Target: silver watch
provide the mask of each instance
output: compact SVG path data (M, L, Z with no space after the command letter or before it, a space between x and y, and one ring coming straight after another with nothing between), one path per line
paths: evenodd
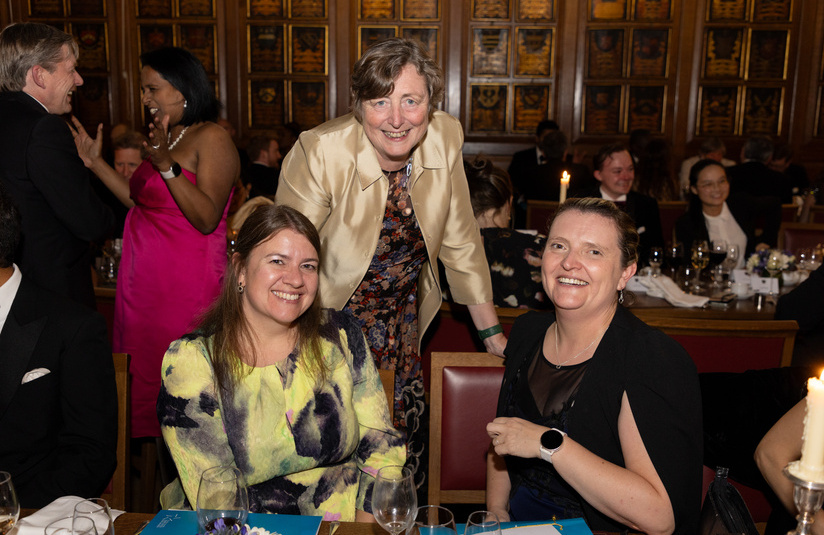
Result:
M564 438L568 435L564 432L555 428L551 428L541 436L540 443L540 455L542 459L552 464L552 455L560 449L563 446Z

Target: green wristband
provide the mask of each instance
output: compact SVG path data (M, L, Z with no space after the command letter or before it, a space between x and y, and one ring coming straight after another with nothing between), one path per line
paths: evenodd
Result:
M493 326L483 330L479 330L478 335L482 341L493 336L497 334L503 333L503 328L499 323Z

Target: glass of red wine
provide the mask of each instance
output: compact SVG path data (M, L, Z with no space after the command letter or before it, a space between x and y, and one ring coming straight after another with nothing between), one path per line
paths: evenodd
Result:
M240 470L232 466L219 466L205 470L202 474L197 496L197 519L202 533L212 532L219 533L228 533L239 530L246 522L249 506L247 490L244 477Z

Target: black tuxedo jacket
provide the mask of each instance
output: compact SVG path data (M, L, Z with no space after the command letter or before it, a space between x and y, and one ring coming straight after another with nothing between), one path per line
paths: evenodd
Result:
M116 464L117 402L113 363L104 320L100 315L79 304L39 288L24 276L0 335L0 426L5 440L0 440L0 470L10 471L22 508L40 508L63 495L99 496L111 478ZM23 383L24 377L38 369L49 370L44 376Z
M559 200L560 188L560 181L563 171L567 171L570 175L569 189L573 190L583 187L591 187L596 181L587 167L582 164L570 163L559 160L550 160L527 171L525 175L526 179L524 183L522 192L527 200L544 200L555 201Z
M88 172L78 154L68 126L61 117L49 113L34 99L23 92L0 93L0 116L4 122L0 133L0 180L20 211L22 240L16 259L22 271L39 285L95 308L90 269L91 263L89 243L104 238L115 222L112 213L92 190Z
M664 247L664 242L659 209L656 199L631 190L626 197L626 203L621 207L634 221L639 234L638 264L639 268L648 264L649 252L652 247ZM591 197L602 198L599 186L588 190L573 192L573 197Z

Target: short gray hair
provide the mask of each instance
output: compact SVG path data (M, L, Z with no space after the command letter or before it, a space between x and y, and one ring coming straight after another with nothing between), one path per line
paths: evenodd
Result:
M64 59L62 51L63 45L68 45L76 59L79 54L78 46L71 35L46 24L27 22L11 24L0 32L0 91L22 91L26 83L26 76L30 69L37 65L41 66L53 73L57 64Z

